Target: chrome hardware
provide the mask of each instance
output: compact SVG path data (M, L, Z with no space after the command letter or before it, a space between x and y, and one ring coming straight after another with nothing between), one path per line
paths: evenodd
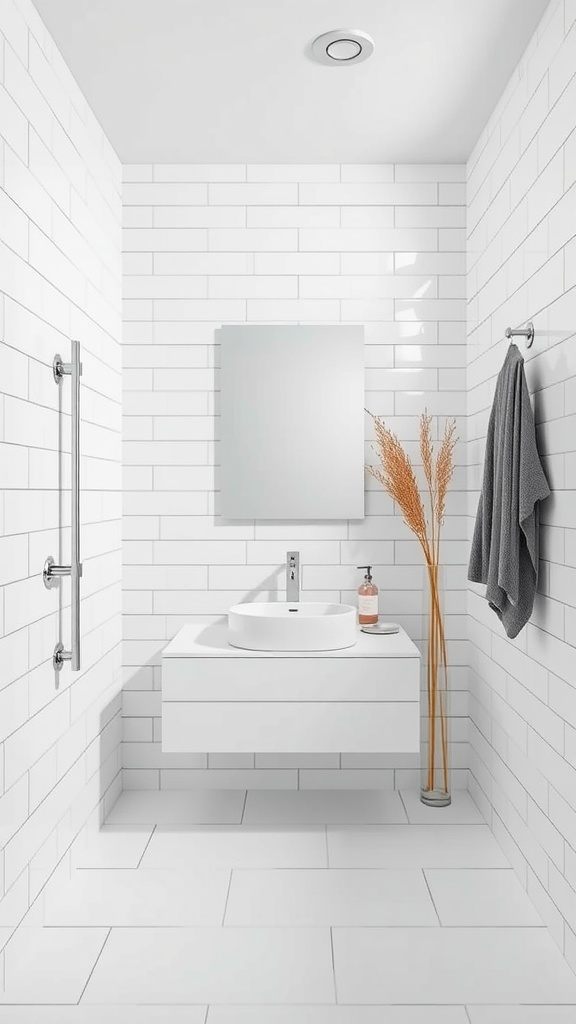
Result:
M300 556L298 551L287 552L286 558L287 572L286 595L286 599L288 603L298 602L300 598Z
M533 343L535 332L534 326L532 322L528 322L525 328L521 328L513 329L508 327L505 332L505 337L508 339L519 336L526 338L526 347L530 348Z
M58 585L59 578L71 575L71 566L56 565L52 556L48 556L44 563L43 572L43 581L46 588L51 589Z
M56 565L51 555L46 559L43 570L44 585L49 589L57 585L59 577L70 576L72 585L71 602L71 651L65 651L61 642L55 646L53 658L54 668L60 670L64 661L69 660L73 671L80 670L80 580L82 576L82 566L80 560L80 377L82 373L82 365L80 361L80 345L78 341L71 340L71 363L64 363L60 355L56 354L53 361L53 376L57 385L61 385L64 376L69 375L72 383L71 404L72 433L71 438L72 474L71 504L71 564L67 566Z

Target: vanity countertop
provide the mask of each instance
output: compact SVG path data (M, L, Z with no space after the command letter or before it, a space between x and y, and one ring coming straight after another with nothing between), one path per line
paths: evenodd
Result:
M345 659L364 658L420 658L420 651L402 628L397 634L371 635L362 632L358 628L357 643L352 647L336 650L306 652L292 651L260 651L233 647L228 642L228 633L226 624L208 626L201 624L190 623L182 627L162 652L163 658L209 658L213 657L224 658L331 658Z

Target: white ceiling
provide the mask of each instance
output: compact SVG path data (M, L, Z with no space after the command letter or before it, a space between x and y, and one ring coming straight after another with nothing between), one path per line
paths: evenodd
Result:
M467 157L547 5L548 0L35 0L35 4L123 162L301 162L460 161ZM375 54L365 63L348 67L329 67L313 63L306 54L307 45L321 32L340 27L360 28L375 37Z

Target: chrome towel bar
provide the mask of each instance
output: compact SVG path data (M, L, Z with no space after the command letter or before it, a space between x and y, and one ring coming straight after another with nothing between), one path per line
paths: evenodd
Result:
M60 671L65 661L70 661L72 671L80 671L80 581L82 574L82 565L80 559L80 378L82 374L82 365L80 361L80 343L76 340L71 340L71 363L64 363L59 354L55 355L53 362L53 373L56 384L61 386L63 377L69 375L71 379L71 420L72 424L71 443L72 474L71 487L71 565L56 565L51 555L46 559L43 571L44 584L48 589L56 586L60 577L71 576L71 650L66 650L61 642L56 644L53 655L54 670Z

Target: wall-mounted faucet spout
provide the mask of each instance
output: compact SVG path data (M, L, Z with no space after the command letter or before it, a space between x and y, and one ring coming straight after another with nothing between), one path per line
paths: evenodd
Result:
M299 601L300 595L300 556L298 551L288 551L286 558L286 598L288 603L294 603Z

